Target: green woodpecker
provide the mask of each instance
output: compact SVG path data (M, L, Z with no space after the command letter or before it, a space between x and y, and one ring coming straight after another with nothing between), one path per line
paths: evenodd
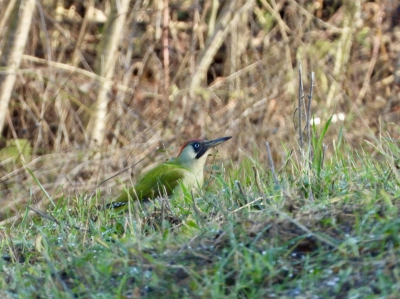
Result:
M207 156L208 150L231 138L231 136L208 141L199 139L187 141L182 147L177 157L159 165L147 172L141 180L132 188L123 194L114 202L107 204L105 208L112 209L116 209L125 206L130 198L134 200L141 200L153 199L166 194L170 196L181 191L181 184L189 190L201 187L204 181L203 169Z

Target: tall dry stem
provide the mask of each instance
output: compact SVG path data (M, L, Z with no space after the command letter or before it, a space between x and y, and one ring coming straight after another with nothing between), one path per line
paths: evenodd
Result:
M114 74L119 42L122 36L125 21L129 6L130 0L120 0L122 1L113 0L111 3L111 11L106 24L106 30L98 49L98 59L95 72L107 80L101 80L98 96L93 108L93 112L88 126L91 142L91 147L94 148L102 144L105 136L107 109L109 93L112 86L112 81L110 81Z
M225 6L222 11L214 33L212 36L207 39L206 46L200 54L196 64L196 68L190 82L189 87L191 97L193 97L196 91L199 87L202 81L205 77L211 63L214 57L218 50L224 42L225 38L230 31L233 26L239 22L242 13L247 13L252 7L254 3L254 0L247 1L243 7L233 15L234 9L237 6L238 0L226 2Z
M337 46L334 50L335 62L334 68L332 74L333 79L336 81L331 84L326 98L326 102L327 108L332 107L333 103L333 99L337 96L338 89L342 82L346 72L345 68L350 58L350 53L353 42L355 29L354 26L359 15L360 15L361 5L360 0L349 2L344 6L347 8L344 12L344 16L342 25L343 29L341 36L337 44Z
M1 51L0 67L4 69L0 74L0 133L2 132L9 104L16 79L17 71L19 68L22 56L25 48L32 19L35 7L35 0L21 0L14 2L10 2L10 5L15 4L11 13L9 25Z

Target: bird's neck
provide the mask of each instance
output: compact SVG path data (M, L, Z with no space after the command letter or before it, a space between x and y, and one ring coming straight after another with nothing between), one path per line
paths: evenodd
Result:
M207 155L202 156L198 159L181 155L176 158L176 162L183 167L187 168L188 169L193 172L196 176L203 176L203 170L205 162Z

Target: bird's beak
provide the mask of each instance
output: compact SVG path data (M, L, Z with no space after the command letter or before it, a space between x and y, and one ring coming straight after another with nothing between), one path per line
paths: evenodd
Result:
M196 159L198 159L204 155L209 149L214 147L222 143L231 138L231 136L227 136L229 137L224 137L213 140L208 141L206 140L202 141L202 145L201 149L197 152Z
M224 137L213 140L208 141L204 141L204 145L208 146L207 147L207 149L214 147L232 138L232 136L226 136L228 137Z

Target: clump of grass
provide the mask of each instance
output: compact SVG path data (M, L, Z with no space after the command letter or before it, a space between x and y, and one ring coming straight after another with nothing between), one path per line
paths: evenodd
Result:
M352 149L340 132L328 158L324 144L331 123L329 119L320 132L313 125L308 132L303 145L293 150L282 167L273 167L272 158L268 164L250 157L229 169L218 161L209 169L209 179L203 193L195 196L187 190L181 200L157 200L149 205L133 202L125 215L91 208L90 202L101 202L96 193L61 199L45 211L35 210L41 217L26 218L12 228L4 227L0 247L2 252L0 284L4 297L60 297L83 298L87 297L166 298L251 298L330 297L339 298L346 297L365 298L379 296L394 299L398 293L399 227L399 177L396 163L399 152L396 142L389 138L379 138L377 143L366 143L365 147L373 147L375 152ZM306 115L307 121L311 121L311 115Z
M318 77L312 109L325 123L329 114L343 113L345 126L359 129L345 131L347 141L354 145L382 130L397 138L397 118L396 65L387 62L397 61L400 47L395 7L392 0L374 1L366 0L356 4L337 0L333 6L325 2L317 6L312 0L280 2L248 1L245 7L229 0L223 3L191 5L190 1L169 0L170 22L164 25L158 1L137 2L127 13L123 39L119 45L112 90L107 107L105 142L99 153L87 151L91 132L89 123L103 78L92 71L103 59L98 51L102 36L110 32L110 27L104 23L107 13L107 1L94 2L94 12L104 20L92 21L87 7L80 2L70 6L71 0L57 6L51 1L42 4L38 12L42 17L33 19L30 41L26 46L8 110L9 118L0 139L0 179L2 186L0 194L6 208L0 215L0 222L20 212L32 194L36 203L46 198L15 157L23 158L50 194L71 195L93 189L106 178L146 156L161 144L178 146L191 138L230 135L236 136L238 147L229 152L229 156L240 164L245 157L238 148L264 161L268 158L264 146L266 139L270 142L271 154L278 168L287 160L282 144L291 150L296 143L292 121L293 99L296 94L297 77L293 67L297 58L302 61L305 69L313 69ZM5 34L10 27L6 12L0 25L2 44L11 36ZM103 193L117 189L115 180L101 187ZM1 1L0 11L7 11L13 2ZM143 166L153 162L158 158L152 157L133 171L138 174ZM336 137L338 126L331 126L327 138ZM19 140L21 144L19 151L6 149ZM129 180L130 173L119 176L123 182ZM207 76L199 83L200 76Z
M294 1L283 7L263 1L254 3L252 14L244 15L240 26L233 24L228 40L215 55L206 84L193 99L187 96L187 79L192 76L197 55L205 46L202 22L216 23L219 7L212 7L209 21L207 8L200 12L199 6L171 5L171 64L165 66L165 80L171 74L169 97L167 80L162 83L159 66L162 58L157 51L160 42L148 33L137 36L143 18L145 27L159 29L157 2L138 2L128 17L133 39L121 45L121 64L116 70L115 98L109 105L107 144L97 153L86 151L87 122L96 93L97 77L72 63L65 47L48 49L58 63L35 57L39 35L28 48L24 61L27 68L19 77L15 91L19 98L9 107L12 118L4 133L5 138L31 142L1 163L2 204L0 243L0 295L5 298L259 298L397 298L399 265L399 187L398 158L397 125L377 124L378 116L389 111L385 120L396 120L392 104L397 98L391 77L393 72L385 61L395 58L398 43L380 45L384 53L378 57L381 36L396 41L395 30L391 30L387 20L372 15L368 20L356 20L365 7L336 4L331 10L313 5L307 10ZM238 147L230 152L231 162L216 160L207 171L209 178L201 195L188 193L179 201L156 200L149 205L132 203L125 215L96 209L112 196L118 180L104 180L117 174L122 181L134 180L144 165L129 166L148 156L145 166L158 159L150 156L161 142L178 143L185 139L229 131L236 137ZM296 124L298 136L294 137L291 115L295 86L291 57L301 56L308 69L316 68L318 82L313 102L313 77L304 81L312 87L308 96L304 94L301 71ZM77 36L81 27L65 23L62 29L72 33L59 35L57 26L48 27L49 36L60 37L55 43L80 47L65 36ZM91 23L87 41L81 45L82 52L93 53L101 28ZM323 102L329 97L329 107L343 110L349 118L341 125L334 124ZM311 108L327 120L322 128L312 123ZM21 168L21 154L29 157ZM145 53L131 53L146 47ZM13 143L1 139L1 146ZM270 150L263 149L267 140ZM373 8L380 4L367 2ZM128 167L130 172L119 173Z

